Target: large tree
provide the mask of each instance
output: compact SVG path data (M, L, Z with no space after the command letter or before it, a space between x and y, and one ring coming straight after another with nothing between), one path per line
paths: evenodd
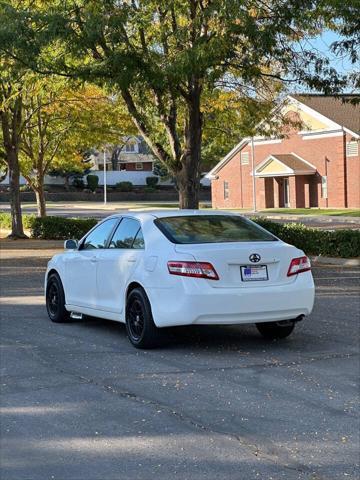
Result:
M204 122L204 97L219 88L235 91L247 99L264 104L259 92L263 91L268 81L274 79L285 84L293 81L326 93L337 93L346 83L329 64L328 60L306 43L306 39L319 33L324 25L338 30L353 15L355 0L347 0L352 10L334 0L148 0L137 1L99 0L70 0L65 2L53 0L47 3L46 11L34 8L4 9L5 21L0 29L0 49L8 51L9 35L9 21L23 52L16 57L36 71L46 74L50 72L109 85L118 91L139 131L155 155L176 178L181 208L196 208L198 204L199 179Z
M2 144L0 149L1 151L1 161L6 163L7 169L9 175L10 195L10 204L12 221L11 238L27 238L23 230L19 184L20 174L19 155L19 151L21 139L21 133L24 125L23 116L23 94L26 87L23 73L18 71L14 66L13 62L7 60L0 53L0 123Z
M44 183L45 175L51 172L57 171L61 174L79 172L84 169L81 152L91 147L100 147L111 142L116 142L129 129L129 116L119 108L118 102L113 98L109 98L102 89L92 86L74 84L66 80L40 78L36 80L23 98L23 110L27 120L22 130L20 147L21 171L28 183L35 193L36 197L38 216L46 216L46 206L44 190Z

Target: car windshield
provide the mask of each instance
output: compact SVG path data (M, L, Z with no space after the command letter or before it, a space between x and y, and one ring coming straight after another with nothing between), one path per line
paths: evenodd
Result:
M239 216L221 215L188 215L184 216L179 216L159 218L154 221L157 226L172 243L183 244L218 243L231 242L277 241L277 238L248 220Z

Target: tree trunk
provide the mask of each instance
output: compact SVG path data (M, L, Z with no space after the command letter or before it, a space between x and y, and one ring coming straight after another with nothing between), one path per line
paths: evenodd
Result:
M42 183L35 191L36 200L37 206L37 213L38 217L45 217L46 215L46 205L44 189L44 188Z
M200 173L201 150L202 134L202 115L200 109L200 102L201 88L195 81L190 96L188 104L188 119L185 131L185 151L181 159L182 167L176 178L179 194L179 205L180 209L199 209Z
M18 161L17 152L14 150L7 153L7 157L9 170L10 200L11 209L12 227L12 231L8 238L28 238L24 233L23 228L21 207L20 196L20 183L19 179L20 175L19 163Z
M199 180L197 171L192 167L194 165L188 164L186 168L183 168L176 178L177 185L179 196L179 209L199 209ZM195 163L194 161L191 162L191 158L189 159L191 163Z

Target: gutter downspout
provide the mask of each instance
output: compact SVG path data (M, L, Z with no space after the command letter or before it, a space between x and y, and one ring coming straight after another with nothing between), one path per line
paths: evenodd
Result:
M344 207L347 208L348 206L348 198L347 171L347 166L346 147L346 133L344 129L345 128L342 128L343 132L343 156L344 176Z
M255 163L254 144L254 138L252 135L251 140L251 144L252 164L252 173L253 179L252 183L253 191L253 211L255 212L257 211L256 198L256 186L255 167Z

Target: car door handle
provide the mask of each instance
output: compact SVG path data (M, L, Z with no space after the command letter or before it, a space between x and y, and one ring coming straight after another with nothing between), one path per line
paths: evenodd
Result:
M93 256L95 257L93 257L90 259L91 263L96 263L97 261L97 257Z
M132 263L136 262L136 257L130 257L126 260L130 263Z

